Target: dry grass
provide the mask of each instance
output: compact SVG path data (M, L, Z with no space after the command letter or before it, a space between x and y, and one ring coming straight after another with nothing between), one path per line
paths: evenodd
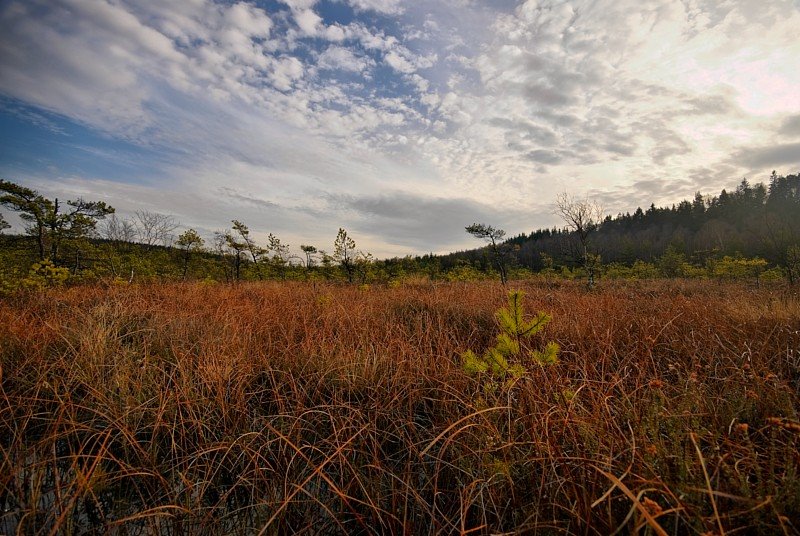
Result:
M527 291L526 308L554 316L538 342L556 340L562 347L560 364L546 368L533 365L525 378L493 391L463 371L459 354L491 345L497 330L493 312L504 304L505 292L494 284L415 285L389 289L302 284L182 285L73 289L12 297L0 303L0 503L0 533L241 534L460 534L476 533L602 534L647 531L653 534L797 534L800 515L800 423L800 304L791 293L715 284L659 283L609 285L591 294L578 286L513 285Z

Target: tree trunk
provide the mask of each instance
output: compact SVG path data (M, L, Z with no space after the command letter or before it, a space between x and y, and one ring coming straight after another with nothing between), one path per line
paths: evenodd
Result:
M187 277L189 259L189 255L188 250L184 256L182 279L185 281Z
M44 237L45 235L43 222L37 222L37 236L40 260L45 260L45 241Z

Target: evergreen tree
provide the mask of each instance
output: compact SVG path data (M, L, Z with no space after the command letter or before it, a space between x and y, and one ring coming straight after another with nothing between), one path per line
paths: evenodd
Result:
M464 229L473 236L488 242L488 247L491 254L492 260L499 272L502 284L505 285L508 279L507 272L507 258L511 251L510 244L501 242L505 235L505 231L494 227L490 225L474 223Z
M341 227L337 234L334 244L333 260L338 262L348 281L352 283L355 275L356 245L353 239L349 237L346 231Z
M190 258L192 253L201 249L204 243L204 241L195 230L190 228L180 235L176 243L176 246L183 251L183 260L182 279L186 280L187 276Z
M66 207L57 199L51 200L44 197L34 190L0 179L0 204L19 213L22 220L28 223L27 232L36 238L39 257L42 261L48 257L53 263L57 263L61 246L67 241L77 241L88 237L95 229L97 221L114 212L114 208L100 201L86 201L80 198L66 202Z

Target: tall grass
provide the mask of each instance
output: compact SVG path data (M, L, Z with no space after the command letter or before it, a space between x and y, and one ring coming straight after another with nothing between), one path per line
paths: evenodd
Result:
M490 347L498 327L493 313L506 302L504 290L487 283L362 288L290 283L224 285L180 284L99 288L84 287L14 296L0 303L0 516L0 533L239 534L473 534L489 533L604 534L648 530L653 534L797 534L800 515L800 390L800 302L787 292L709 283L660 283L617 284L589 293L581 287L523 284L528 311L543 310L554 317L537 342L556 341L561 345L560 364L548 367L529 365L527 376L492 391L462 368L461 353Z

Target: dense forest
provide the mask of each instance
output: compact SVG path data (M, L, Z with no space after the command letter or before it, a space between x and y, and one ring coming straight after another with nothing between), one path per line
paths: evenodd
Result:
M600 277L650 278L669 277L784 278L794 284L800 271L800 174L782 176L774 172L767 183L750 184L745 178L731 193L723 189L718 196L704 197L700 194L670 207L655 207L588 222L583 236L571 227L544 229L506 239L500 229L493 237L504 239L481 248L447 254L377 260L360 249L346 231L340 228L329 252L318 246L300 245L302 254L293 254L289 246L270 233L267 245L257 244L246 224L233 219L231 228L204 239L192 228L179 233L178 223L170 216L141 210L129 219L119 218L107 204L79 199L65 203L46 198L28 187L0 180L0 205L19 214L26 225L26 234L0 234L0 290L9 291L22 286L42 286L101 279L121 282L192 279L223 281L273 279L325 279L364 283L397 281L410 276L452 280L488 279L498 273L516 278L538 275L577 278L595 270ZM0 214L0 232L10 226Z
M651 264L664 276L693 275L693 268L705 268L726 257L733 258L763 259L770 266L783 270L788 278L796 280L800 238L800 174L782 176L773 172L767 185L760 183L751 185L745 178L732 193L723 189L718 196L703 197L699 192L692 201L684 200L670 207L650 206L646 211L639 208L633 213L608 216L594 227L591 239L592 247L607 270ZM566 228L539 229L527 235L515 236L507 241L509 263L537 272L554 268L579 266L582 262L574 231ZM441 257L441 267L446 270L466 263L480 268L492 264L486 248L454 253Z

